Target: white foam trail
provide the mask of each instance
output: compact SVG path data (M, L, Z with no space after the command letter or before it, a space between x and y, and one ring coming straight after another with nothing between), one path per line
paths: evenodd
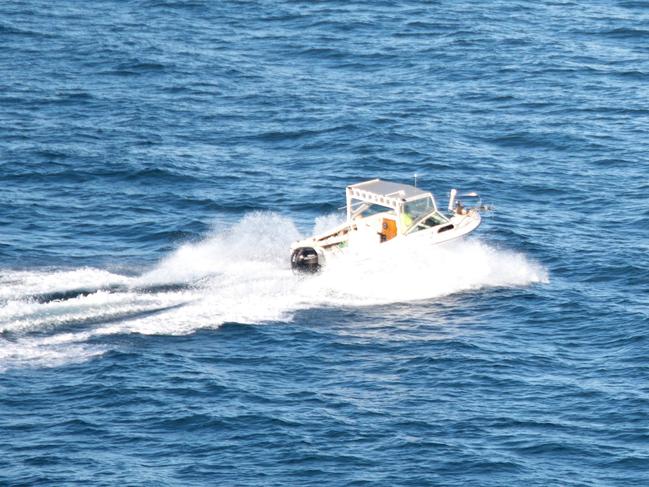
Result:
M0 270L0 302L19 299L35 295L49 294L79 289L97 289L123 285L128 285L130 278L103 270L85 267L79 269L69 270L15 271L9 272Z
M497 286L521 286L548 281L547 271L521 254L497 249L478 240L452 243L434 247L406 242L402 245L379 246L370 254L350 253L334 260L317 276L294 275L289 268L288 247L301 236L291 221L275 214L255 213L247 216L238 224L226 229L217 229L204 241L184 245L149 271L137 277L127 277L101 270L86 268L73 271L6 272L0 278L0 332L11 334L10 341L0 337L0 369L24 365L55 366L77 359L88 359L104 352L102 346L87 343L90 338L122 334L188 334L200 328L217 327L226 322L259 323L275 320L288 320L297 309L322 306L357 306L439 298L453 293ZM70 298L46 301L33 298L78 289L89 291ZM316 229L338 223L339 215L331 215L316 221ZM155 286L181 284L180 291L156 291ZM57 332L57 328L84 327L79 331ZM34 332L51 334L36 337Z
M30 300L24 301L8 301L0 310L0 332L25 332L37 330L53 329L60 326L93 321L107 321L147 311L172 307L192 300L193 296L183 292L150 294L130 292L111 293L104 291L98 291L94 293L63 300L56 300L43 303Z

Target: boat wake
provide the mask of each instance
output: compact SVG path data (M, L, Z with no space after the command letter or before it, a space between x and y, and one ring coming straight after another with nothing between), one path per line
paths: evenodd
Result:
M547 271L521 254L500 250L478 240L467 241L432 247L401 247L374 255L358 255L351 253L333 261L319 274L305 277L291 272L287 254L290 243L301 237L293 222L276 214L252 213L226 231L216 232L200 242L185 244L149 271L137 276L128 276L93 268L69 270L7 271L0 272L0 372L9 368L32 366L55 366L89 359L116 348L105 337L128 334L187 334L203 328L215 328L226 322L258 324L265 322L290 320L294 312L300 309L330 306L361 306L432 299L455 293L491 287L513 287L548 281Z

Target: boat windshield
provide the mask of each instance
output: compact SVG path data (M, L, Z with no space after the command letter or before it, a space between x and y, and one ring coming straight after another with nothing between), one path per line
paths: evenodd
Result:
M434 211L418 221L416 221L409 227L408 233L413 233L422 230L428 229L439 225L448 223L450 221L448 219L438 212Z
M404 213L410 217L413 222L418 220L426 215L431 212L435 210L435 207L432 199L429 195L428 197L422 198L409 202L404 205Z
M402 220L406 228L406 233L412 233L423 230L443 224L448 223L448 219L436 210L433 200L429 197L410 202L404 205L404 211L402 215Z

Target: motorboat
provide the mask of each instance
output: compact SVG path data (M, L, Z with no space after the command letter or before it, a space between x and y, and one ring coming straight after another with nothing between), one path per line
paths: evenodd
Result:
M450 191L448 212L443 213L438 209L435 198L432 193L411 185L376 179L346 186L346 218L345 222L323 233L293 243L291 247L291 265L294 270L305 272L317 272L335 255L347 252L352 248L362 252L366 249L395 245L399 242L419 240L431 245L435 245L465 236L476 229L481 223L481 211L484 207L479 204L471 207L465 206L460 202L456 188ZM466 193L462 197L478 198L477 193Z

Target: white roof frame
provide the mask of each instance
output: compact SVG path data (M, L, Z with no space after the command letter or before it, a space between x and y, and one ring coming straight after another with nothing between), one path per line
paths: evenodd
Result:
M352 214L352 200L358 200L367 203L381 205L393 209L398 215L402 212L403 204L412 201L427 197L431 198L436 210L436 204L432 194L410 185L395 183L378 179L374 179L367 181L351 185L346 188L347 220L351 222Z

